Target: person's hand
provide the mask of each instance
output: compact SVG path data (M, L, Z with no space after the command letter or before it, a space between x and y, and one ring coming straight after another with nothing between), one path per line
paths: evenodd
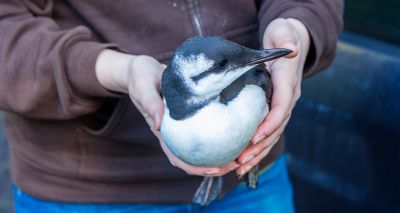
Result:
M96 74L99 81L103 86L109 90L128 94L136 107L144 117L154 134L158 137L162 148L172 165L181 169L190 175L209 176L221 176L237 168L240 165L234 161L230 165L223 167L202 167L189 165L173 155L161 139L159 130L160 128L164 105L160 93L160 84L162 75L165 65L160 64L157 60L149 56L135 56L126 54L111 50L104 50L99 54L96 64Z
M292 53L283 58L267 63L267 67L270 69L273 86L273 93L270 111L262 122L258 127L249 146L244 150L238 158L238 162L242 165L236 169L237 175L242 175L248 172L254 166L260 162L270 151L274 144L278 141L288 122L294 107L301 94L301 84L304 64L310 45L310 40L308 32L304 25L300 21L293 19L276 19L270 23L264 33L263 42L264 48L285 48L293 50Z

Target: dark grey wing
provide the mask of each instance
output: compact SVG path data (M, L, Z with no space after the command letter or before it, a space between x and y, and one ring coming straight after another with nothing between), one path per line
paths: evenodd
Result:
M265 65L259 65L244 74L225 89L224 89L220 95L220 101L225 104L229 103L232 100L236 97L245 86L251 84L259 86L265 91L266 97L267 102L269 106L272 98L272 84L270 72L266 69ZM253 189L257 188L258 182L258 176L259 172L258 165L255 165L249 172L244 175L239 177L239 178L245 182L248 188Z
M272 85L270 72L266 69L265 65L258 65L247 72L240 77L231 84L221 92L220 97L220 101L225 104L229 103L232 100L236 97L245 86L246 85L251 84L259 86L263 89L266 93L267 102L269 103L272 97Z

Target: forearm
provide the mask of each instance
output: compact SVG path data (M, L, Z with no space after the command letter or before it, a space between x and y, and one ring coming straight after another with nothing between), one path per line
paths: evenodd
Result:
M135 96L137 91L145 88L158 91L159 83L161 79L161 75L164 68L157 60L150 56L144 55L132 55L119 52L114 50L106 49L101 52L98 57L96 63L96 75L97 79L104 88L114 92L118 92ZM148 79L156 83L153 85L143 85ZM153 88L154 85L158 88Z
M96 70L96 76L101 85L107 89L111 91L124 93L128 93L127 80L128 80L129 68L131 64L137 56L126 54L112 50L107 49L102 51L99 55L97 59L95 68Z
M62 29L48 16L37 16L24 4L20 1L2 0L0 4L0 65L0 109L33 118L58 119L71 119L97 110L101 103L97 97L103 97L112 95L100 85L96 79L94 66L97 56L101 50L111 46L107 44L101 44L91 40L91 32L86 28L81 26L67 30Z

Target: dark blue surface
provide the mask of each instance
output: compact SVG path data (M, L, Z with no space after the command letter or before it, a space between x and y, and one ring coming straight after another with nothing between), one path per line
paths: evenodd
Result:
M278 213L294 213L292 195L292 188L288 176L285 156L281 155L276 161L274 165L267 170L261 173L260 178L259 186L258 190L249 190L244 182L225 195L223 199L213 201L210 205L203 207L196 204L147 204L149 203L137 204L133 203L129 204L96 204L68 203L40 200L29 195L14 187L15 207L17 213L30 213L34 212L43 213L134 213L138 212L153 213L190 213L194 212L211 213L227 212L232 213L255 213L259 212Z
M299 212L400 212L400 49L380 42L349 33L344 33L339 44L337 56L332 67L324 72L304 81L302 97L297 105L287 129L289 171L294 181L297 207Z

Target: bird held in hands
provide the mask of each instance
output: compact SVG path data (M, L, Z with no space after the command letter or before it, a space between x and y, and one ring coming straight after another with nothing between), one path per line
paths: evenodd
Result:
M262 71L259 65L266 61L275 59L290 53L292 50L282 49L256 50L250 49L220 37L196 37L186 41L176 51L170 63L164 72L162 78L162 90L165 106L161 127L161 134L164 141L173 154L188 164L200 166L225 166L234 160L245 148L268 110L265 92L272 89L268 74Z

